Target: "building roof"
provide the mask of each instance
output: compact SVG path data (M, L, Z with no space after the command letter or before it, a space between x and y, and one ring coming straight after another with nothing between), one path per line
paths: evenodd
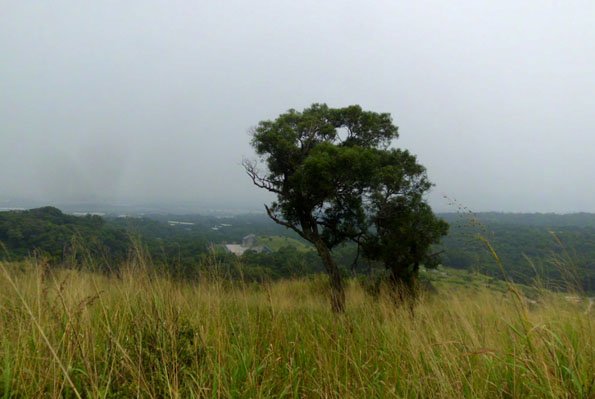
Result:
M228 251L236 255L237 256L241 256L248 248L243 246L239 244L229 244L225 245L225 247Z

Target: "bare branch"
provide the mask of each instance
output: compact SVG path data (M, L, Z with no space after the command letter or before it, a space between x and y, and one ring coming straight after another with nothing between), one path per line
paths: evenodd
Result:
M255 186L266 189L267 191L272 192L278 194L282 194L281 190L280 190L275 187L274 183L267 179L258 175L258 169L256 165L256 162L248 160L249 159L244 159L242 162L243 167Z
M274 213L269 207L270 206L265 205L265 208L268 216L276 223L290 229L294 231L303 238L309 241L310 241L304 234L303 232L293 225L283 220L282 220L276 215Z
M437 256L441 254L446 252L445 250L441 250L441 251L436 252L428 255L429 258L432 258Z

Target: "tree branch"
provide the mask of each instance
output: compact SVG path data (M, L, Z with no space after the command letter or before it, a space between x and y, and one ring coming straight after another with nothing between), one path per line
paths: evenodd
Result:
M282 191L276 188L274 183L267 179L258 175L257 168L255 162L252 162L244 158L242 164L246 172L251 179L254 185L260 188L263 188L270 192L278 194L282 194Z
M443 250L442 250L428 255L426 255L430 258L432 258L437 256L447 251Z
M276 223L290 229L294 231L303 238L309 241L310 241L305 235L303 232L293 225L285 221L280 219L279 217L275 215L273 211L265 204L265 208L268 216Z

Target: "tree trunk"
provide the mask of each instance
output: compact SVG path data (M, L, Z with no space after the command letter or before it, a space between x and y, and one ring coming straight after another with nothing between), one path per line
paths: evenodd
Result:
M395 305L400 306L406 304L409 306L410 313L413 317L415 302L417 298L417 290L418 264L415 265L413 271L409 271L407 266L400 266L396 264L389 265L390 273L390 277L389 279L393 298Z
M322 260L327 273L329 277L331 300L331 306L334 313L343 313L345 309L345 293L342 278L338 267L332 256L330 251L323 241L319 237L313 241L318 253Z
M310 216L308 212L302 215L300 219L300 223L301 231L297 226L283 221L275 216L272 210L265 205L267 213L272 220L279 224L292 229L302 237L308 241L314 244L317 251L323 262L323 264L329 277L331 300L331 306L334 313L343 313L345 309L345 293L342 278L338 267L333 259L329 248L319 235L317 223L315 219Z

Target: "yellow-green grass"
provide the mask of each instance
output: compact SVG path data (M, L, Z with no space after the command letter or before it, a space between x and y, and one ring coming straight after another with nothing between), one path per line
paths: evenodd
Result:
M180 397L251 397L372 398L395 397L418 398L532 398L586 398L595 397L594 376L595 370L593 316L586 302L573 303L545 291L528 309L522 297L485 288L467 289L462 285L441 287L438 293L422 297L412 317L408 308L396 308L386 295L377 300L368 297L354 280L347 284L347 313L338 316L331 313L323 278L281 281L265 285L245 285L207 277L195 283L183 283L148 273L146 264L131 262L118 277L73 270L49 271L34 261L0 264L0 397Z

